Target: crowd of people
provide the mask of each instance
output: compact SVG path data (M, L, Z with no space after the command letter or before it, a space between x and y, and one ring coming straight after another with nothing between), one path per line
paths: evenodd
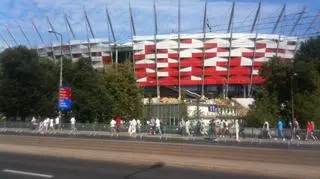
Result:
M293 140L296 139L301 140L303 135L305 140L309 140L310 138L313 140L318 140L317 136L314 135L315 129L315 125L314 121L307 121L306 128L306 133L303 133L303 132L300 127L300 125L297 119L295 118L294 117L293 121L289 121L287 129L285 126L285 122L282 120L278 120L276 124L275 129L276 137L273 139L278 140L278 138L282 139L284 141L287 139ZM272 138L270 129L270 125L268 121L265 121L262 128L263 130L263 134L264 138L270 139Z
M49 132L49 133L53 133L57 131L62 129L61 127L60 116L56 116L55 118L50 118L48 117L42 120L41 119L37 119L34 117L32 117L31 121L32 129L42 134ZM77 132L76 124L76 120L75 117L71 117L70 120L70 132L73 133Z
M195 136L202 136L207 135L215 141L221 138L230 137L235 137L238 142L240 141L240 137L245 137L245 120L241 119L233 120L220 119L216 118L209 121L209 123L205 123L203 119L197 120L189 120L188 118L185 120L178 120L177 127L176 129L178 134L188 136L186 137ZM165 131L164 123L157 117L151 117L144 126L139 119L134 119L127 121L121 120L120 116L115 116L110 121L110 130L111 136L119 136L119 132L127 131L129 136L135 137L139 134L143 133L151 135L162 135ZM296 119L289 121L286 127L284 120L279 120L276 122L274 134L275 134L274 140L282 139L284 142L287 138L292 140L296 139L300 140L304 137L305 140L318 140L318 136L314 135L315 129L314 121L308 121L306 125L306 131L305 133L301 130L299 122ZM31 121L32 129L40 133L52 133L61 130L61 125L60 116L56 116L55 118L50 118L48 117L42 120L37 120L34 116ZM261 138L272 139L272 133L269 121L265 121L262 127L261 134ZM77 131L75 117L70 117L70 133L76 133Z

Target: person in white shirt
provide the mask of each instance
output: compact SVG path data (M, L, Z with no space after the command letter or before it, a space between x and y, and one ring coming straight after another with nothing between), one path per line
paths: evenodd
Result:
M156 118L156 130L158 130L160 135L162 134L160 122L160 119L158 118Z
M45 131L47 131L49 126L49 122L51 122L49 120L51 119L47 118L44 120L44 123Z
M71 127L71 132L76 132L77 130L75 124L76 126L76 121L75 117L73 117L70 119Z
M116 134L118 135L116 131L116 121L112 118L111 122L110 120L111 135L112 137L115 133Z
M263 126L263 130L265 133L266 138L267 138L271 139L272 137L270 133L270 126L268 121L265 121Z
M38 132L42 134L44 133L44 129L45 129L44 125L44 121L40 121L39 124L39 128Z
M141 122L138 118L137 123L137 133L140 133L141 131Z
M36 123L36 119L33 115L31 122L32 126L32 130L36 129L37 121Z
M190 134L190 120L187 119L185 125L185 130L189 138Z
M50 130L54 131L55 130L54 127L54 121L52 117L50 120Z
M57 130L61 130L60 125L60 118L58 115L55 119L55 125Z
M236 141L239 142L240 142L239 135L239 125L238 120L235 121L236 135Z
M128 132L129 136L131 136L132 132L131 134L132 128L132 121L129 121Z
M136 135L136 131L137 123L135 119L133 119L131 123L132 123L131 126L131 133L132 137L134 135Z

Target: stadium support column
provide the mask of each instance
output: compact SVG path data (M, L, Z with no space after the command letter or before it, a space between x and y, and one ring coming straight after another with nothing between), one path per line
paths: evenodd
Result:
M21 26L18 22L16 22L20 30L20 31L23 35L30 48L32 47L30 46L32 46L30 41L26 34Z
M106 8L106 14L107 18L108 26L111 32L112 37L113 47L110 47L110 51L112 63L113 63L113 52L112 48L114 48L116 52L117 53L116 39L115 36L114 30L112 24L112 23L109 12L107 5ZM117 63L118 59L117 54L116 54L115 53L116 57L116 66L118 65ZM110 42L110 39L109 40Z
M284 16L286 7L286 4L284 4L284 5L279 16L277 20L276 25L275 25L272 33L274 33L276 30L280 22L281 20L282 22L280 23L284 22L282 20L283 18L282 17ZM276 53L276 55L274 56L278 57L278 53L280 44L281 36L281 29L278 36L277 44Z
M72 49L70 37L68 31L68 22L66 20L65 18L65 24L68 41L69 49L70 60L74 59L73 58L72 53Z
M51 31L55 31L55 29L52 24L48 16L46 18L48 24L50 28L51 29L53 30ZM58 35L56 34L53 35L55 36L57 41L59 41Z
M6 44L8 48L11 48L11 46L1 34L0 33L0 37L2 41Z
M297 25L298 25L301 19L305 12L306 8L305 6L304 6L301 12L300 12L298 17L294 24L294 25L291 30L289 35L291 36L295 30Z
M88 28L89 28L92 38L95 39L95 34L94 36L93 30L91 25L86 11L84 7L83 7L85 22L86 20L86 26L87 38L88 42L89 56L91 63L93 66L92 60L91 45L89 37Z
M42 36L39 31L34 21L32 19L31 22L35 30L41 41L43 45L45 45L44 38L43 40Z
M318 10L316 15L309 25L307 29L305 31L303 35L304 36L306 36L307 32L315 25L313 24L317 24L315 23L319 20L320 16L320 10Z
M201 98L204 99L205 97L204 93L205 77L205 62L206 56L205 58L205 53L206 47L205 49L206 37L206 28L207 12L207 2L209 1L206 1L205 4L204 12L203 23L203 41L202 58L202 83Z
M280 13L280 15L279 15L275 25L272 31L272 34L274 34L283 16L286 8L286 4L285 3Z
M88 30L88 26L86 21L85 26L86 29L87 43L89 55L88 53L89 57L90 60L92 65L91 51L90 38L89 37Z
M72 35L73 40L77 39L76 38L76 37L73 30L71 25L69 21L66 13L64 13L65 22L67 23L68 27L68 28L70 31Z
M18 45L18 43L13 35L9 29L7 25L6 27L7 31L9 35L12 39L15 44Z
M157 30L158 32L157 25L157 15L156 4L156 0L153 1L154 18L154 49L155 61L155 65L156 71L155 69L156 75L156 84L157 98L160 99L160 89L159 85L158 68L157 51Z
M252 87L253 79L254 65L254 61L256 57L256 47L258 35L258 31L256 31L254 43L254 49L252 62L250 74L250 82L248 88L248 96L251 97L252 97Z
M260 0L258 7L255 17L255 18L252 25L250 33L251 32L252 34L256 26L260 12L261 8L261 2Z
M135 71L135 64L134 49L134 43L133 36L136 36L135 24L134 23L133 14L131 6L131 1L129 1L129 16L131 28L131 33L132 49L132 63L134 73Z
M232 49L232 45L233 29L233 25L234 13L235 5L235 1L233 1L233 3L230 17L228 29L228 33L230 33L229 46L229 51L228 62L227 73L227 77L226 88L225 97L228 97L229 95L229 89L230 73L231 56Z
M252 61L250 75L250 80L248 88L248 96L251 97L252 97L252 89L253 77L254 65L254 61L256 57L256 49L257 49L256 47L258 35L258 30L256 30L254 41L254 48ZM259 23L260 14L261 6L261 2L260 0L259 4L255 17L251 30L251 33L253 33L253 31L254 31L257 24L258 23Z
M178 98L181 103L181 71L180 73L181 67L181 62L180 53L181 49L180 45L181 41L180 37L181 25L181 0L179 0L178 3L178 91L179 89L178 94L179 92L178 97ZM180 107L179 110L181 110Z

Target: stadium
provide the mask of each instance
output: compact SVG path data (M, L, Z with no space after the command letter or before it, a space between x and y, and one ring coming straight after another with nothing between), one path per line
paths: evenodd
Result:
M85 10L84 15L88 29L87 40L72 40L67 44L55 44L38 48L39 56L48 56L58 60L62 55L75 61L82 57L90 57L95 68L102 68L106 65L120 63L129 60L134 67L137 84L144 88L146 92L159 99L165 97L177 99L181 99L182 93L188 97L206 99L215 98L219 96L228 97L251 97L257 86L263 84L264 80L258 73L264 62L268 62L273 57L290 62L296 52L300 42L314 34L305 35L317 22L319 14L306 16L305 8L300 12L295 13L291 25L286 27L290 29L288 33L281 33L281 26L285 17L286 4L283 6L272 25L271 31L267 33L258 31L259 22L261 25L260 12L262 7L260 2L253 16L253 20L249 28L243 32L238 32L234 24L235 2L232 5L225 32L212 32L212 26L208 23L207 2L205 4L202 29L201 33L181 33L180 21L181 15L180 4L177 12L178 16L178 32L166 34L158 34L157 25L157 8L155 2L153 6L154 14L153 21L154 35L137 35L135 31L135 24L130 4L129 3L130 24L132 35L132 39L124 43L116 43L114 32L108 9L106 9L108 24L112 38L105 39L89 38L89 32L93 31ZM307 25L299 30L304 32L304 36L295 33L302 24ZM310 22L300 23L305 19L311 19ZM72 34L72 27L68 24L69 29ZM54 28L48 19L50 28Z

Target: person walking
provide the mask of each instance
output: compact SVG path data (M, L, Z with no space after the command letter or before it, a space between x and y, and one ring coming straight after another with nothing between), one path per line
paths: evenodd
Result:
M315 136L313 135L314 127L315 126L313 126L311 121L308 121L307 124L307 132L306 139L307 141L309 139L309 135L313 140L315 140Z
M56 130L61 130L60 122L60 118L58 115L55 119L55 122Z
M73 133L77 132L76 125L76 120L74 116L70 119L71 129L71 133Z
M137 129L137 134L140 134L141 132L141 125L142 125L140 120L138 118L137 123L137 127L136 125Z
M244 132L245 130L245 125L246 127L245 122L243 119L240 119L239 124L240 131L239 132L239 136L242 136L244 139L246 137Z
M128 122L128 133L130 137L132 133L132 120Z
M156 118L155 124L156 128L156 132L157 130L161 136L162 135L161 126L161 122L159 118Z
M44 121L44 127L46 133L48 131L50 119L48 118L47 117Z
M117 135L118 137L118 134L116 128L116 122L113 117L110 122L111 136Z
M265 121L263 127L263 133L264 135L263 136L267 139L271 139L272 138L270 132L270 126L268 121Z
M237 118L235 122L236 134L236 141L239 142L240 142L239 133L239 123Z
M283 132L283 124L282 120L279 120L277 124L278 130L278 135L281 139L282 138L283 141L285 141L284 135ZM277 138L276 139L277 141Z
M181 119L179 119L177 128L178 130L178 134L181 135L182 135L183 131L182 133L183 129L183 123Z
M32 124L31 130L35 130L37 125L37 121L35 117L33 115L31 122L31 126Z
M119 131L120 133L121 123L121 118L118 116L116 116L116 121L115 119L116 123L116 127L117 135L118 136Z
M300 134L300 129L299 122L295 119L297 118L294 118L293 123L293 138L297 138L299 141L301 139Z
M50 131L53 132L55 131L54 124L54 119L52 117L50 120Z
M131 122L131 136L136 136L136 128L137 124L136 119L133 119Z
M188 119L186 119L185 128L186 133L189 139L190 134L191 136L190 131L190 126L191 128L190 124L190 120Z

